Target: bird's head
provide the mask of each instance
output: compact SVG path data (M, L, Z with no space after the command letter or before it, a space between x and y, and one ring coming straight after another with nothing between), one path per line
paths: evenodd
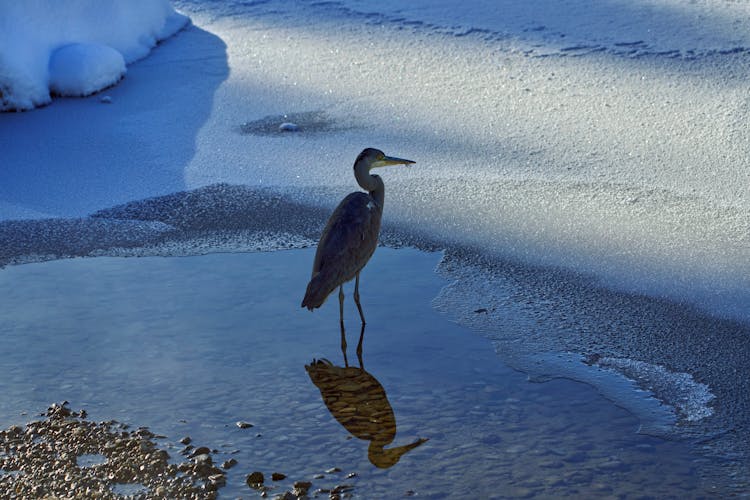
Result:
M407 165L415 163L416 162L410 160L387 156L380 150L373 148L366 148L360 153L355 162L354 166L355 171L359 165L364 166L368 169L400 164Z

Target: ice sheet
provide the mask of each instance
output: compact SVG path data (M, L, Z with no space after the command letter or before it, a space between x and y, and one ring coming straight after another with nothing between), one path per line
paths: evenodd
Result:
M747 7L719 2L686 5L673 2L602 3L552 8L542 1L528 7L475 3L453 18L449 2L398 8L394 2L381 8L364 2L335 2L302 6L274 3L278 12L266 6L242 7L238 4L205 7L214 16L210 22L228 43L234 73L216 92L219 105L197 138L197 153L185 170L185 185L194 188L217 180L260 186L298 186L317 190L297 190L294 195L330 208L345 189L355 187L346 172L361 147L374 145L390 153L418 159L415 168L385 172L388 219L452 240L484 247L491 252L537 264L557 266L597 277L606 286L692 304L728 318L750 319L750 172L744 166L750 155L750 143L743 138L747 99L741 71L749 24L728 15ZM261 120L296 113L325 117L325 131L270 136L242 133L242 125ZM545 35L527 29L533 19L543 24L551 18L577 37L607 48L580 57ZM488 26L509 36L489 36L481 30ZM521 42L541 47L532 52L518 49ZM467 26L481 29L457 37ZM643 39L637 51L627 41Z

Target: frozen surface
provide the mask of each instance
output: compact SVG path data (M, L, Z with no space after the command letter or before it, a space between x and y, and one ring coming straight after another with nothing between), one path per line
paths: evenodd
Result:
M440 29L439 16L453 21L448 3L379 14L361 4L347 2L294 6L281 2L253 6L231 3L180 3L227 41L232 75L218 90L212 116L196 136L196 154L183 170L186 188L219 181L265 186L342 186L340 190L299 191L295 195L329 208L353 182L344 173L360 149L369 144L419 161L410 171L386 173L389 217L448 239L480 245L502 256L566 268L597 276L608 286L688 302L726 316L748 319L750 296L750 213L749 145L743 132L748 100L744 86L745 44L749 27L743 17L727 14L746 5L720 2L695 4L597 2L585 17L572 5L560 19L585 25L569 32L613 49L580 56L527 29L527 19L562 11L549 7L492 9L481 3L460 11L461 26L497 24L498 31L512 36L485 37L480 31L463 36ZM242 134L243 125L278 115L277 127L293 114L320 118L307 133L271 136ZM533 40L554 57L516 49L517 39ZM640 39L649 50L619 53L616 44ZM667 55L677 44L685 50L683 56ZM618 29L603 26L606 19L617 19ZM709 25L714 37L703 36Z
M27 110L50 102L50 93L69 96L88 95L117 82L125 74L125 65L146 56L157 42L172 35L186 24L188 18L175 12L167 0L104 0L95 2L79 0L65 2L43 1L18 2L3 0L0 4L0 110Z
M78 217L125 201L221 182L297 190L294 196L329 209L353 184L347 172L360 149L369 145L419 161L415 169L386 172L388 218L448 240L480 246L501 257L564 268L596 277L610 287L696 305L715 314L746 320L750 319L750 171L746 167L750 149L745 132L748 104L745 81L750 23L746 3L716 0L690 3L664 0L629 2L475 2L459 8L452 2L400 4L357 2L177 2L200 25L138 67L127 87L111 93L113 106L82 105L81 109L46 110L32 118L3 115L0 124L5 167L0 199L13 208L0 216L8 219L26 212ZM301 127L295 134L278 129L286 121ZM99 137L81 149L80 137Z
M417 0L406 3L395 0L379 1L375 10L373 2L366 0L346 0L332 3L343 10L371 16L376 12L386 20L413 26L424 26L429 29L459 37L474 35L490 40L512 43L520 51L534 55L553 55L561 52L576 55L602 51L633 57L649 54L686 57L699 56L714 52L746 52L750 47L747 18L750 14L750 6L745 2L718 0L687 1L683 0L646 0L634 1L612 0L532 0L521 2L510 0L477 0L460 4L458 9L456 0Z

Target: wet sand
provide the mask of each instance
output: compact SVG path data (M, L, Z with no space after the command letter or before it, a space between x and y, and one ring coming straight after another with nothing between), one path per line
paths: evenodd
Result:
M493 497L672 496L699 497L723 490L718 478L701 479L704 460L686 443L638 434L639 420L586 385L561 378L538 384L503 364L489 342L435 312L430 304L445 283L433 271L441 255L381 247L363 274L361 291L368 323L364 339L363 368L381 386L398 428L385 450L429 439L400 456L398 462L387 468L376 466L369 451L374 440L356 438L331 412L306 370L314 359L324 358L343 367L336 301L313 314L299 307L313 254L313 249L247 254L220 254L182 258L106 258L65 260L5 268L0 275L0 288L4 297L0 322L5 344L15 346L2 359L0 426L22 425L52 401L67 400L97 420L115 419L166 436L160 443L173 458L182 458L184 436L215 450L213 461L238 460L227 472L221 497L255 497L260 493L246 485L248 473L285 474L268 494L294 490L294 481L311 481L310 493L349 484L353 495L361 498L414 495L430 498ZM357 366L355 349L360 323L351 297L346 298L350 365ZM239 428L237 421L251 422L253 427Z

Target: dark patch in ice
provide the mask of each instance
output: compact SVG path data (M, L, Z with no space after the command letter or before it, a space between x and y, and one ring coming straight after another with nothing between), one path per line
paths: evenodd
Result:
M252 121L244 123L240 126L240 132L244 134L264 136L275 136L305 134L316 134L325 133L337 130L343 130L345 127L340 126L323 111L310 111L306 112L291 113L278 115L271 115ZM293 130L284 124L293 124L297 127Z
M575 46L571 46L563 47L559 49L561 52L584 51L586 51L596 49L600 47L601 46L595 45L573 45Z
M98 219L123 219L145 221L157 221L184 230L250 229L267 230L273 227L283 228L304 234L314 234L325 219L325 213L319 209L314 209L294 201L285 196L244 186L224 184L215 184L194 190L136 201L96 212L90 217Z
M462 37L476 34L477 35L486 35L490 34L490 31L486 29L472 28L468 28L463 31L458 31L453 34L457 37Z
M111 255L173 254L178 255L204 253L208 251L231 250L241 240L240 249L276 249L307 245L318 237L328 213L321 209L300 204L286 197L243 186L217 184L202 188L133 202L99 211L86 218L6 221L0 222L0 266L72 257Z
M571 56L581 56L591 54L597 52L603 52L607 50L607 48L603 46L599 45L590 45L582 44L578 45L563 47L558 50L562 55Z
M319 2L314 2L310 4L313 7L321 7L338 6L339 4L338 2L332 1L317 1Z
M160 240L173 231L174 227L158 221L136 220L119 220L80 218L78 219L52 219L9 221L0 221L0 268L8 264L88 255L93 251L106 248L125 248L140 247Z
M627 42L618 42L614 43L614 46L619 47L629 47L644 46L645 42L640 40L639 41Z

